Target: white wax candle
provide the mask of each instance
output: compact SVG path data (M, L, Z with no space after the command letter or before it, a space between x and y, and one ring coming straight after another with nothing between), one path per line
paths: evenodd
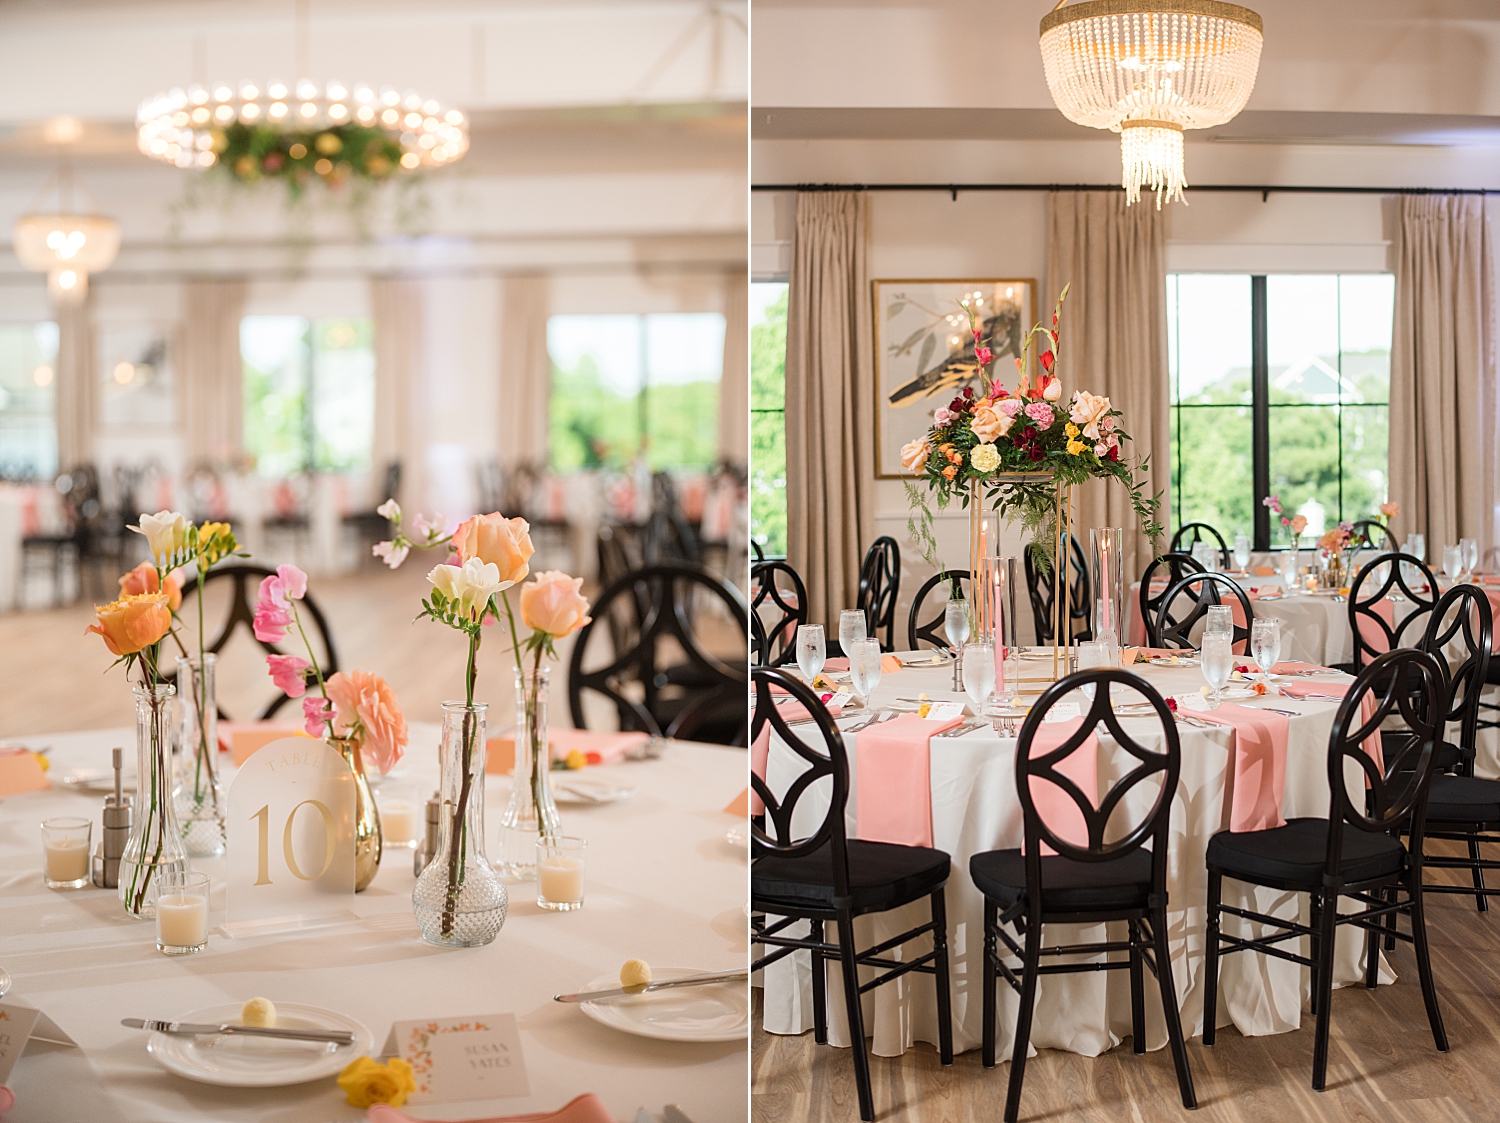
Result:
M191 893L176 893L158 897L156 914L158 938L162 944L171 947L195 947L206 942L208 922L208 903L205 895Z
M46 879L55 882L71 882L89 878L89 857L87 841L83 839L65 839L44 844Z
M1003 699L1005 691L1005 669L1004 626L1001 579L998 561L994 569L993 588L993 613L994 627L993 640L995 672L995 692L998 698Z
M1101 538L1100 545L1101 587L1102 603L1102 630L1112 630L1109 564L1109 539L1107 533Z
M540 894L545 900L557 903L572 903L582 899L584 864L582 860L559 856L546 859L538 866L539 888Z
M413 803L402 800L392 800L380 803L379 808L383 834L386 841L394 845L406 844L415 841L417 828L417 809Z

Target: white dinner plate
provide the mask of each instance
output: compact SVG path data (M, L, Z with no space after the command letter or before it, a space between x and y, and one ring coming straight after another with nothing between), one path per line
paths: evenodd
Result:
M909 659L902 659L902 665L907 668L914 668L945 666L952 661L948 655L938 654L923 658Z
M1152 656L1149 660L1150 665L1163 667L1182 666L1196 666L1200 663L1197 655L1184 655L1176 657L1175 663L1173 657L1165 656Z
M556 778L551 782L555 803L571 806L587 806L610 803L625 799L633 793L635 787L621 784L602 778L569 777L565 779Z
M147 1043L147 1050L164 1068L188 1079L210 1084L238 1087L272 1087L298 1084L334 1076L355 1059L371 1053L374 1043L370 1031L359 1022L333 1011L309 1005L277 1002L277 1025L300 1029L339 1029L351 1031L356 1038L350 1046L339 1046L282 1039L232 1036L174 1036L153 1032ZM193 1023L239 1023L243 1004L224 1004L180 1014L175 1020Z
M112 794L114 789L114 776L113 769L95 768L78 768L70 771L60 777L61 785L70 790ZM128 794L136 790L136 773L133 767L127 770L122 770L122 790Z
M666 990L579 1004L583 1013L599 1023L624 1032L662 1040L720 1042L746 1039L749 1029L749 989L743 980L726 983ZM660 968L653 970L653 980L665 981L708 972L700 969ZM619 984L618 974L602 975L588 984L585 990L616 988Z

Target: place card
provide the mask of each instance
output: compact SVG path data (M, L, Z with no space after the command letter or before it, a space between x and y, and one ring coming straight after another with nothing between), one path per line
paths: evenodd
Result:
M960 702L934 702L930 706L925 720L943 722L961 720L964 716L964 704Z
M417 1088L408 1098L409 1103L439 1103L527 1096L530 1092L515 1016L509 1013L472 1017L395 1022L382 1051L382 1056L400 1056L412 1066Z
M47 1016L37 1009L13 1003L0 1003L0 1084L7 1084L17 1061L31 1039L75 1048L77 1044Z
M1079 718L1081 714L1080 705L1075 702L1061 702L1048 709L1044 717L1044 723L1063 722Z

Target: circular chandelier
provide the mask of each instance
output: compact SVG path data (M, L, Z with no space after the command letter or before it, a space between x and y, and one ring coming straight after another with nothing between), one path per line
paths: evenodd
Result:
M1124 187L1128 205L1138 201L1143 184L1156 193L1158 209L1163 200L1180 200L1186 183L1183 160L1183 131L1225 124L1242 110L1254 86L1263 39L1262 18L1248 8L1215 0L1086 0L1067 9L1063 0L1042 19L1040 45L1047 83L1056 105L1068 119L1083 125L1120 132Z
M236 177L247 181L272 176L321 179L335 183L352 174L379 180L403 170L451 165L468 152L468 121L463 113L409 91L403 94L388 86L378 92L364 83L350 88L335 79L321 88L304 78L292 88L274 80L263 89L250 81L232 86L176 88L147 99L137 110L138 148L149 157L183 168L223 166Z
M29 270L47 273L49 293L57 301L67 303L81 301L87 291L89 274L103 271L114 261L120 246L119 224L114 220L103 216L65 213L25 214L17 220L13 232L13 247L22 265Z

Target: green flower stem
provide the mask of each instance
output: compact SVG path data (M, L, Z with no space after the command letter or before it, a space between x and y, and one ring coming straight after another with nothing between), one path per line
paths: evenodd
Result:
M292 614L293 619L303 643L316 677L320 693L326 701L327 697L326 685L316 656L303 628L298 611L292 599L288 598L287 602ZM325 721L330 739L336 736L332 712L325 714Z
M476 729L473 707L477 668L477 653L482 639L478 625L469 634L470 639L466 675L466 708L462 730L461 787L453 813L452 837L455 841L449 856L448 883L441 926L442 935L451 937L456 919L456 908L466 872L466 864L463 860L468 845L466 811L473 781L472 761Z

